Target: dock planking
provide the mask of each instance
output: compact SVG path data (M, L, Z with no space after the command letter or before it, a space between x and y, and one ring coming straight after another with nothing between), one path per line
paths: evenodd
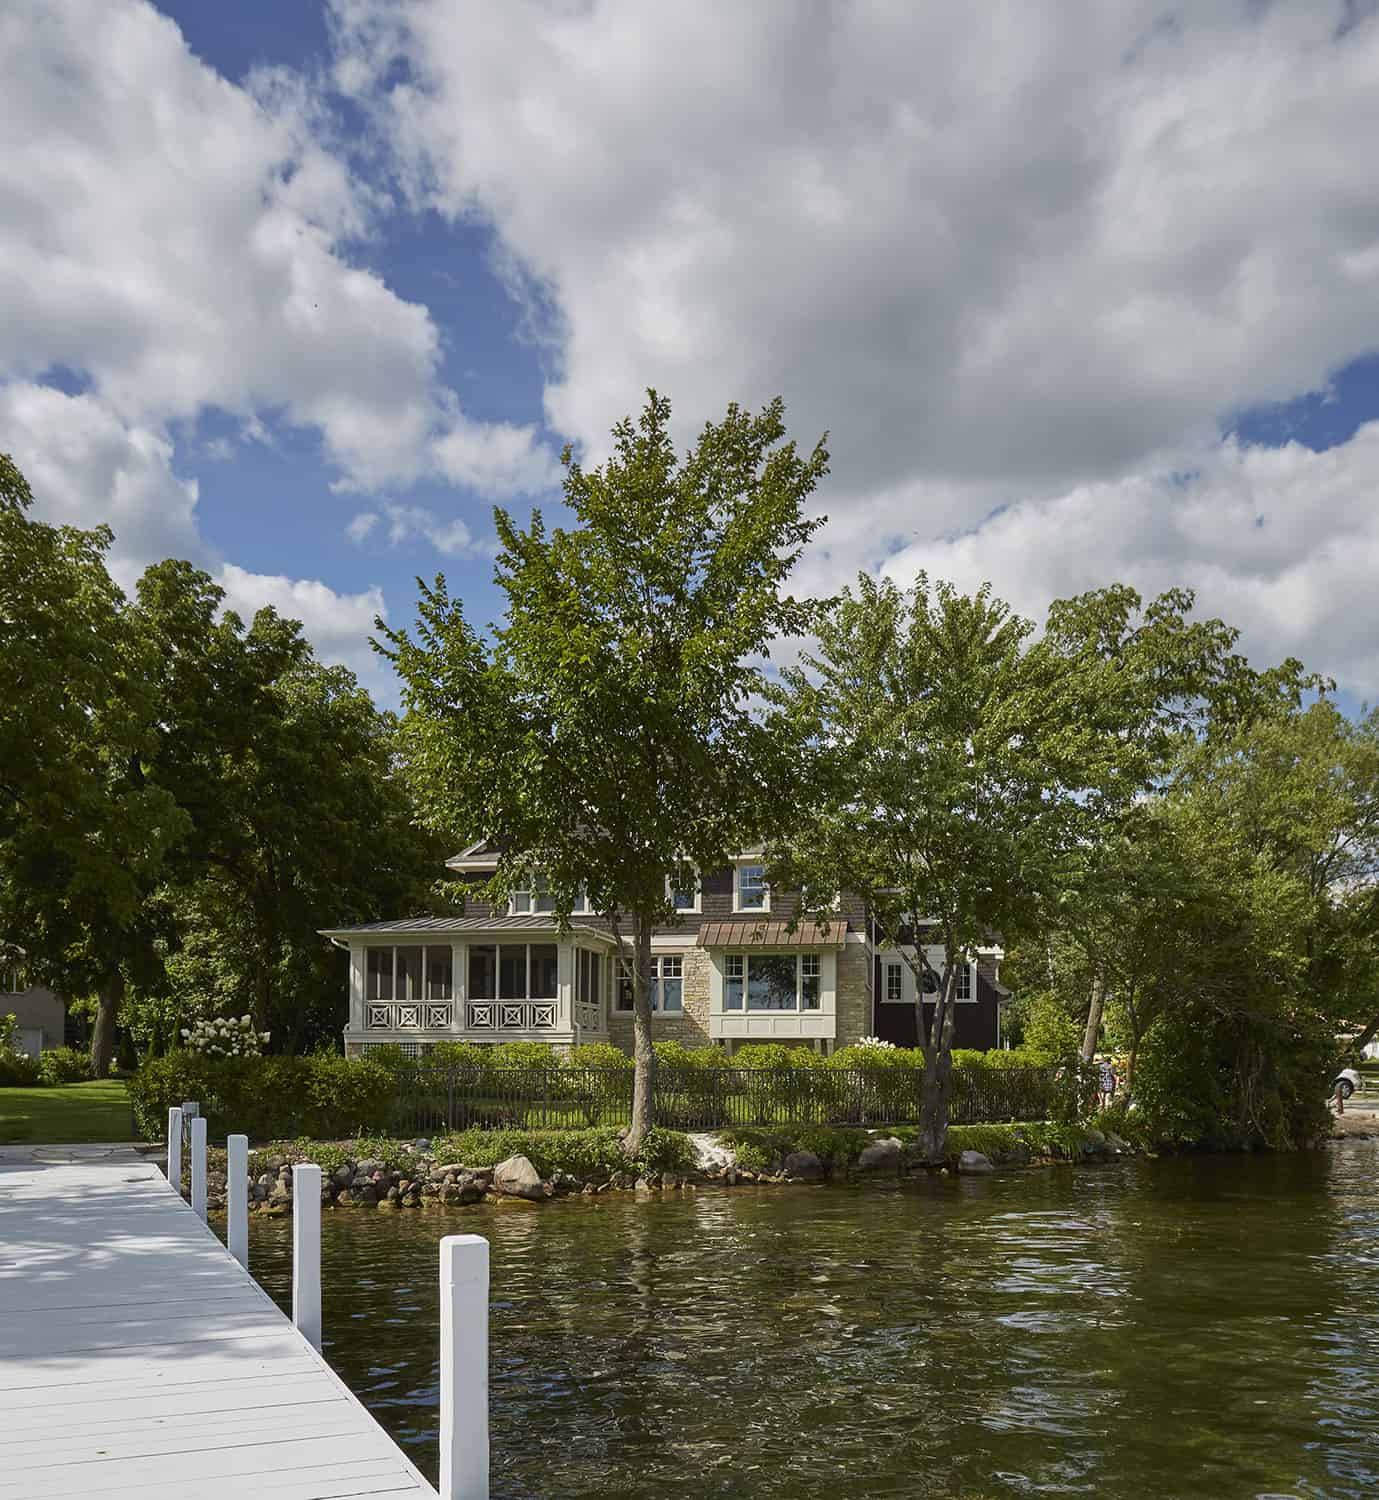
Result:
M6 1415L5 1462L0 1472L0 1500L52 1500L97 1494L115 1500L195 1495L200 1500L253 1496L268 1500L345 1500L349 1497L434 1500L436 1493L346 1386L168 1183L160 1168L127 1150L5 1147L0 1152L0 1408Z

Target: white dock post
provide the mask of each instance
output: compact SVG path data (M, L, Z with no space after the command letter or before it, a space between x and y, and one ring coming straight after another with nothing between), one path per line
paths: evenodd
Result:
M242 1267L248 1269L248 1233L247 1229L248 1207L248 1144L246 1135L235 1134L227 1137L226 1147L227 1215L227 1247Z
M167 1166L168 1180L176 1193L181 1194L183 1113L179 1107L174 1106L168 1109Z
M300 1163L293 1166L293 1323L314 1348L320 1350L322 1333L320 1260L321 1252L321 1170L319 1165Z
M440 1246L440 1500L489 1500L488 1362L489 1272L489 1242L481 1236L469 1234L442 1237Z
M203 1223L207 1218L207 1128L205 1119L198 1115L191 1120L191 1207Z

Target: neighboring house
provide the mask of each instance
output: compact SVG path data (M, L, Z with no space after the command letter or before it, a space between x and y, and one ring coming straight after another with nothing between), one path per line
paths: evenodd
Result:
M43 986L29 984L21 966L0 959L0 1015L14 1014L17 1021L16 1045L19 1051L35 1058L45 1049L63 1046L67 1007L62 997Z
M501 911L470 896L463 916L386 921L321 931L349 955L349 1020L344 1033L347 1055L357 1055L375 1044L397 1044L416 1056L435 1041L539 1040L562 1046L608 1040L630 1052L633 1036L631 982L619 973L618 944L609 923L577 904L563 934L556 927L553 899L539 881L534 889L517 892ZM694 1046L772 1041L811 1045L825 1054L869 1035L914 1045L913 981L903 963L899 1004L892 999L894 950L878 950L865 902L845 894L827 919L802 920L791 930L799 899L769 889L760 853L746 853L721 870L705 873L694 890L672 893L681 920L652 935L653 1037ZM991 1048L999 1041L999 948L984 949L959 977L957 1046ZM498 856L478 843L446 862L452 872L475 888L492 874Z

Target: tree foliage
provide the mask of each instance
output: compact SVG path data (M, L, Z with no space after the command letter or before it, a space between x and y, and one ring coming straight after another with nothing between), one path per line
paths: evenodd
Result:
M768 730L753 705L765 687L760 661L777 638L805 633L818 611L782 592L786 579L818 521L805 518L803 504L827 469L822 443L806 458L786 438L779 399L755 416L733 407L680 459L669 436L670 404L652 391L638 420L619 423L608 463L587 472L566 453L565 499L575 524L549 531L538 512L524 531L499 510L497 581L506 598L506 617L485 640L441 579L422 589L416 633L384 631L387 653L405 682L407 759L430 825L458 839L484 838L503 852L486 894L497 900L538 872L551 881L562 921L582 885L594 909L630 927L637 1083L630 1151L635 1152L649 1125L652 1054L648 981L651 928L675 918L666 888L762 839L797 812L797 768L786 744Z

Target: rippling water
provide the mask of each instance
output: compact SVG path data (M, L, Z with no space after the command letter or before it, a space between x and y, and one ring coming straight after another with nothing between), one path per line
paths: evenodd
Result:
M626 1196L446 1212L338 1211L324 1223L325 1353L337 1370L432 1478L436 1474L436 1243L445 1232L480 1232L492 1239L492 1446L496 1497L823 1497L827 1496L1374 1497L1379 1491L1379 1328L1369 1309L1379 1287L1379 1143L1351 1142L1321 1153L1285 1157L1193 1158L879 1187L710 1191L638 1201ZM290 1302L290 1224L256 1220L251 1249L253 1270L285 1308Z

